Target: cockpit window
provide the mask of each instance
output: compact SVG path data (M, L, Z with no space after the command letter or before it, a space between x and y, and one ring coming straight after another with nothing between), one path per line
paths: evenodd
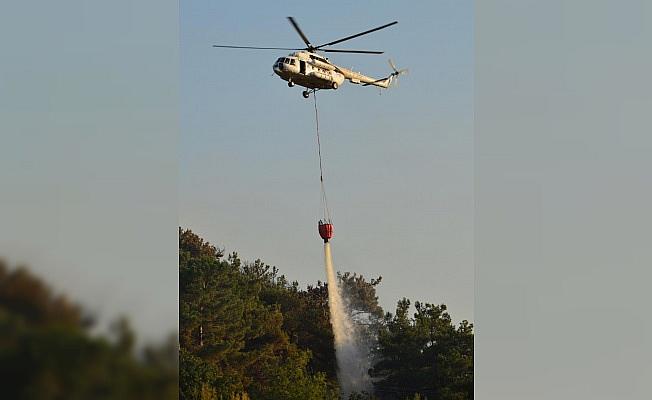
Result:
M290 63L291 65L295 65L295 59L290 59Z

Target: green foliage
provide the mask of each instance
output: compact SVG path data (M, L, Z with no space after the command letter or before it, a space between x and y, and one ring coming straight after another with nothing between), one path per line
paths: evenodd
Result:
M352 318L355 323L357 333L358 347L362 350L363 356L367 362L366 368L370 368L374 363L378 361L377 357L372 350L378 347L378 332L384 329L384 312L378 302L378 298L376 294L376 286L380 284L382 277L379 277L368 282L362 275L353 274L346 272L343 274L338 273L338 278Z
M114 341L90 336L87 331L91 319L82 317L81 308L69 302L62 296L53 294L47 285L24 268L11 271L0 262L0 379L3 399L175 399L178 391L176 336L161 347L148 347L144 360L138 360L133 355L134 334L125 319L118 320L114 326Z
M349 302L349 307L353 318L358 319L363 318L363 321L369 323L369 321L382 319L384 315L383 309L379 305L375 287L381 283L383 277L379 277L368 282L362 275L352 274L348 271L343 274L338 273L338 279L345 295Z
M297 282L290 282L276 269L259 260L244 263L236 253L226 254L189 231L179 229L180 322L180 399L279 399L337 399L336 360L329 317L327 284L322 282L300 289ZM444 305L416 304L416 313L410 317L410 302L405 299L399 302L395 315L385 314L378 302L376 287L381 281L380 277L369 281L357 274L344 273L338 276L362 341L367 348L377 350L368 355L373 362L373 374L377 380L376 393L354 393L349 397L354 400L423 399L457 400L472 398L473 335L472 325L464 321L457 328L453 325Z
M400 399L415 393L422 397L445 400L460 400L473 398L473 340L472 325L465 320L456 327L452 323L445 305L435 305L416 302L413 318L409 317L410 301L404 298L397 303L396 315L386 314L386 328L380 331L378 339L379 347L378 352L381 360L374 366L373 375L380 380L376 384L377 392L389 394L383 398Z
M259 259L252 263L244 263L243 272L252 282L258 282L261 286L260 298L265 304L276 305L283 315L283 329L290 341L298 347L306 350L312 355L308 363L308 368L313 371L320 371L326 374L330 387L336 387L336 365L333 333L330 325L328 303L328 291L326 283L318 282L316 286L310 286L305 290L299 290L297 281L289 284L284 275L278 275L278 269L264 264Z
M349 396L347 400L378 400L379 398L370 393L364 392L354 392L349 395Z
M256 399L325 399L334 398L332 383L327 382L325 374L308 370L310 351L299 347L296 341L291 341L289 335L298 335L298 322L289 317L285 320L281 309L286 306L286 311L300 302L296 284L290 287L284 277L278 277L276 271L258 260L252 264L242 263L237 254L233 253L225 260L222 253L189 231L180 231L179 267L180 289L181 399L226 398L248 395Z

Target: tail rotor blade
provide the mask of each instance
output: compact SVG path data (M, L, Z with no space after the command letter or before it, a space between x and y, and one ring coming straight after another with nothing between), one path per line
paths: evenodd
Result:
M391 68L394 72L398 72L398 69L397 68L391 59L388 59L388 62Z
M399 85L400 80L399 79L400 75L406 74L408 73L408 69L398 69L394 63L390 58L388 62L393 72L389 75L395 83L397 87L401 85Z

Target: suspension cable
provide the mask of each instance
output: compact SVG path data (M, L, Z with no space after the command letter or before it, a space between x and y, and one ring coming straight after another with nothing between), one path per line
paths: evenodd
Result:
M323 212L324 220L329 222L331 221L331 217L328 205L324 183L323 172L324 168L323 167L319 128L319 120L317 102L316 94L316 90L313 90L314 106L315 111L316 131L317 140L318 148L319 164L320 174L321 196L321 200L323 208Z

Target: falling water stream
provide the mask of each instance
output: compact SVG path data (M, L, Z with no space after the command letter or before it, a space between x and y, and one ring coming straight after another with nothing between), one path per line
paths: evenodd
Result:
M347 310L332 262L330 243L326 242L324 246L324 256L328 285L330 320L334 334L338 381L340 385L342 399L347 399L350 393L354 391L370 391L371 383L367 370L367 366L365 354L359 347L359 343L354 325Z

